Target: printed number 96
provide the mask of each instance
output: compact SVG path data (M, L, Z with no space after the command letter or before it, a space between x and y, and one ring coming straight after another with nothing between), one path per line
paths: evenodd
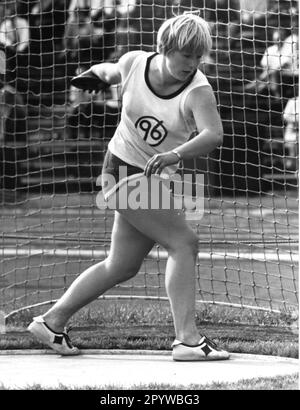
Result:
M167 131L163 124L163 121L159 121L154 117L149 116L145 117L145 116L138 119L135 124L135 127L143 132L143 140L147 142L150 146L156 146L160 144L165 139L167 135Z

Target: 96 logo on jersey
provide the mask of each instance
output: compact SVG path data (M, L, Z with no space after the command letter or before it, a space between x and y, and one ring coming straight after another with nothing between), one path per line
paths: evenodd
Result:
M136 121L135 126L139 132L143 134L143 140L152 146L157 146L161 144L167 136L168 132L164 126L162 121L157 120L154 116L143 116Z

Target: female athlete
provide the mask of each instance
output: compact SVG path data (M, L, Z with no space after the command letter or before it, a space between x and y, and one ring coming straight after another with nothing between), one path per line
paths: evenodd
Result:
M166 20L159 30L157 38L157 52L132 51L123 55L117 63L103 63L92 66L89 70L107 84L122 84L122 110L120 123L108 147L102 171L104 176L110 175L115 178L116 184L120 184L119 168L126 166L128 175L143 175L149 179L154 175L174 173L180 161L206 155L222 143L223 131L212 89L206 77L198 68L201 58L209 51L212 42L208 24L199 16L187 13ZM198 249L198 237L188 225L183 211L175 209L133 209L129 207L116 209L112 234L110 254L107 258L84 271L72 284L63 296L43 315L35 318L28 328L31 332L57 352L64 355L79 355L79 350L72 345L64 326L73 314L115 285L130 279L137 274L143 261L156 242L167 250L168 254L165 276L165 285L173 316L175 331L175 340L173 346L173 360L222 360L230 358L228 352L220 349L197 329L195 321L195 266ZM191 134L196 130L196 135L190 140Z

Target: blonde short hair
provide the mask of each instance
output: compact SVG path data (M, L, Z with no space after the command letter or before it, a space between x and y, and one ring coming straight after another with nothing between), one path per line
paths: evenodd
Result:
M204 19L197 15L190 13L186 13L167 20L163 23L158 32L157 39L157 51L162 54L166 55L169 51L173 51L189 50L198 53L202 56L208 53L212 46L211 34L209 24Z

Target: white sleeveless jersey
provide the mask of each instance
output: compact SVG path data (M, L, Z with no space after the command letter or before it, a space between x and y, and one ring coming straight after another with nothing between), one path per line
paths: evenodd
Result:
M201 71L197 70L194 76L176 92L167 96L160 96L153 90L149 82L148 77L150 61L157 54L144 52L136 57L126 78L122 80L122 107L121 120L113 137L108 146L109 150L115 155L129 164L143 169L148 161L153 155L169 151L185 143L196 129L196 125L192 117L187 118L184 109L185 100L190 92L195 88L210 85L207 79ZM164 168L163 174L172 174L177 170L177 164Z

